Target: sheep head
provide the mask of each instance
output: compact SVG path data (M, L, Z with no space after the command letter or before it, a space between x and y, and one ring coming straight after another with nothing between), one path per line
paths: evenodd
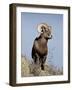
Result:
M43 37L47 39L51 39L52 37L52 27L46 24L46 23L42 23L38 25L38 31Z

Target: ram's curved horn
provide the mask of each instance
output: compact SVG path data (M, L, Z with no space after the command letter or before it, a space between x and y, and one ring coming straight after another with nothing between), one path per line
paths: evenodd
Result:
M42 31L41 27L43 26L47 29L48 29L48 25L45 23L40 23L42 24L38 24L37 29L38 32L41 33L42 33Z

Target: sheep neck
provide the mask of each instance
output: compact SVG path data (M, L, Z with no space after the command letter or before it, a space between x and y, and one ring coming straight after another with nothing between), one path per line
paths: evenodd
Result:
M47 44L48 40L49 39L42 36L38 37L40 38L41 43L46 44Z
M45 38L40 36L38 42L40 46L40 47L45 48L47 48L47 44L48 40Z
M40 39L41 43L46 45L48 41L46 38L43 37Z

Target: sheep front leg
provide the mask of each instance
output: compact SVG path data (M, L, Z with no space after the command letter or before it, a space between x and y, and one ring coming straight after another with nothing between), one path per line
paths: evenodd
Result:
M44 70L44 66L47 56L44 56L42 60L41 61L41 69Z
M36 55L35 61L34 59L35 64L39 65L40 61L39 63L39 56L36 52L35 57Z

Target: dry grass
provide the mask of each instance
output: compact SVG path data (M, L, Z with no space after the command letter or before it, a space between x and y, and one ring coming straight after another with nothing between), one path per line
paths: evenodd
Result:
M27 59L24 55L24 58L22 55L21 62L21 76L24 77L38 76L45 76L58 75L62 75L63 73L63 71L59 69L56 68L52 65L45 64L44 68L46 69L43 70L42 71L40 66L35 64L31 61L30 63L28 59L27 61Z

